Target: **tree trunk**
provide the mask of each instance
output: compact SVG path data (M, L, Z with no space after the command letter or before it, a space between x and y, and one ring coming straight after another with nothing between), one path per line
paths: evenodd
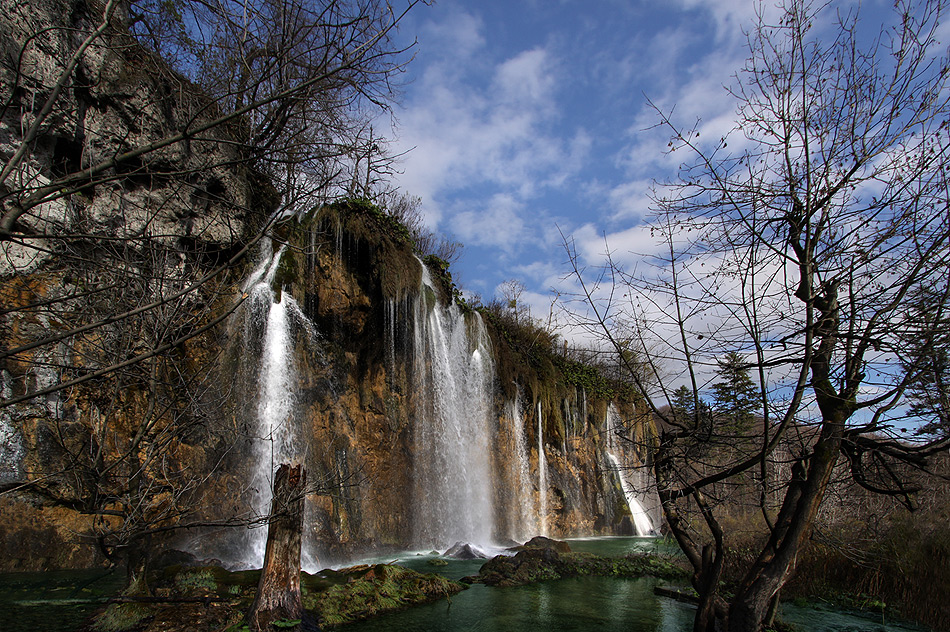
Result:
M718 586L722 568L722 558L721 554L714 555L713 546L708 544L703 547L702 554L702 570L698 579L696 589L699 596L699 601L693 627L694 632L714 632L717 628L717 616Z
M147 595L151 594L150 588L147 581L148 571L148 560L150 552L150 535L139 538L134 538L129 542L126 557L126 571L127 577L126 588L123 594L128 595Z
M836 462L844 426L843 420L827 421L810 457L807 472L801 462L793 465L793 476L770 540L741 583L730 605L728 619L730 632L758 632L762 630L779 592L793 570L800 550L805 544Z
M303 613L300 584L300 566L304 500L304 493L306 478L302 465L281 464L275 474L271 513L269 522L264 564L256 596L248 616L249 627L254 632L261 632L270 629L272 623L279 620L300 620Z

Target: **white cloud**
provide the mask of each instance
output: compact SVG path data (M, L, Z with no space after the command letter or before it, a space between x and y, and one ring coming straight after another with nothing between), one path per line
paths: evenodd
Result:
M426 68L413 100L400 115L396 151L412 150L401 160L399 184L405 190L423 198L430 227L447 226L467 243L491 243L491 239L476 230L476 226L485 225L516 200L532 199L542 188L563 186L572 173L580 168L591 147L591 139L582 129L562 138L554 123L558 117L556 91L559 76L550 52L542 48L533 48L518 53L472 76L465 76L451 63L436 62ZM452 219L448 196L459 190L476 186L486 187L488 191L505 194L488 205L488 219L478 220L471 209L464 209L461 217ZM457 25L467 34L476 22L472 20L458 20ZM470 50L468 55L478 57L485 50ZM477 43L479 38L469 35L467 41Z
M674 0L678 4L688 10L700 11L712 17L715 27L716 39L720 44L744 40L743 29L747 29L749 24L756 18L756 10L760 7L765 10L767 15L775 13L774 3L765 2L759 3L747 0Z
M555 84L555 74L552 70L549 53L540 47L520 53L505 61L496 69L493 88L497 91L497 99L506 106L517 109L542 106L550 102Z
M441 21L428 21L423 24L419 39L419 47L423 52L438 51L444 64L451 59L471 60L487 44L483 33L484 24L481 18L469 12L463 11L454 11L447 13Z
M524 205L508 194L497 194L490 199L486 205L473 208L456 213L451 220L452 232L460 238L463 243L481 246L494 246L510 252L525 236L525 225L522 218Z

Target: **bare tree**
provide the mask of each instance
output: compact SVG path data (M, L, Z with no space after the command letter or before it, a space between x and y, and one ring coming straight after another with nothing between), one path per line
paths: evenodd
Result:
M927 457L947 447L947 438L919 442L903 432L912 387L933 364L916 361L908 342L912 335L939 339L941 330L909 305L925 292L930 313L946 312L946 271L950 265L950 202L946 166L950 150L948 68L936 37L942 2L896 2L896 25L864 39L856 8L839 11L827 31L832 6L795 0L782 3L777 21L769 21L762 12L748 39L750 56L732 91L739 104L736 130L728 138L700 139L700 124L684 129L660 111L660 124L671 132L670 149L693 156L676 181L658 189L652 230L664 245L662 254L630 273L609 259L606 272L592 275L567 243L591 318L587 321L620 352L638 351L628 370L658 421L652 446L658 490L668 526L694 568L693 583L701 596L694 629L760 630L768 619L806 541L836 464L843 460L857 484L913 505L915 485L901 474L904 464L925 469ZM707 448L720 439L704 417L699 395L709 391L712 369L731 356L755 379L760 415L753 440L707 460ZM724 561L724 533L716 514L730 481L753 475L762 487L759 503L764 544L728 603L717 592ZM643 379L644 366L654 374L655 386ZM784 441L783 461L773 458Z
M440 234L426 226L422 208L422 199L416 196L390 188L386 188L373 196L384 210L406 228L413 242L415 250L420 256L433 255L445 262L452 263L458 260L462 253L463 247L462 243Z
M3 164L0 170L0 242L6 279L31 274L50 261L60 268L94 266L96 261L71 255L70 245L84 241L126 241L128 250L142 251L155 244L180 250L182 267L198 259L207 274L180 283L182 295L193 294L204 282L243 262L247 244L266 227L266 219L308 209L348 189L354 168L347 161L379 143L367 126L368 107L384 107L393 94L389 78L401 69L403 50L391 47L389 36L402 15L378 2L299 1L142 3L50 2L50 24L30 18L33 8L16 2L4 2L4 25ZM77 333L64 321L61 334L30 345L51 345ZM167 54L173 68L140 44L140 40ZM133 316L111 311L98 325ZM60 8L69 9L68 24L51 17ZM21 346L4 350L5 359L28 351ZM98 324L82 323L84 332Z

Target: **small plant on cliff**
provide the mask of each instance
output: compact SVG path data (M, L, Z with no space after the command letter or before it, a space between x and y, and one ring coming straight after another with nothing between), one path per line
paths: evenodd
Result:
M446 297L460 307L463 311L467 312L472 309L466 301L461 291L454 282L450 269L449 262L433 254L428 254L423 257L423 262L429 269L433 277L441 287Z

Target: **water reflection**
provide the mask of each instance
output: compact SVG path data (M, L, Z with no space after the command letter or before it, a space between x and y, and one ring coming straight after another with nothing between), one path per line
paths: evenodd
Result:
M651 632L677 632L691 629L692 613L690 607L674 602L664 603L651 592L655 581L647 579L627 580L589 577L551 581L523 587L499 589L476 585L452 598L451 604L440 602L346 626L349 632L363 632L393 630L447 632L509 632L558 631Z

